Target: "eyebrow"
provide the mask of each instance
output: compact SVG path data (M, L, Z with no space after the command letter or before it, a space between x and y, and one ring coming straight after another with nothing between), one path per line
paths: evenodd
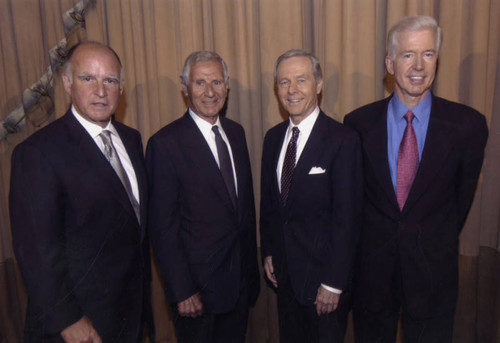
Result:
M89 77L87 76L95 77L95 75L88 73L81 73L76 76L78 77Z
M96 75L89 73L81 73L76 76L80 78L83 77L90 77L97 78ZM102 78L109 79L119 80L119 77L115 75L107 75Z

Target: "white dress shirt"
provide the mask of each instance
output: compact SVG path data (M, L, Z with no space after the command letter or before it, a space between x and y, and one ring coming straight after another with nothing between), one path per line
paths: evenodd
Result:
M117 131L110 121L105 128L104 128L87 120L78 113L73 104L71 108L73 114L78 121L80 123L93 139L104 155L104 145L102 140L99 136L103 130L109 130L111 133L111 139L119 157L123 167L127 174L131 185L133 195L138 204L140 204L138 185L136 175L130 159L121 139Z
M216 143L215 140L215 134L212 129L212 126L218 126L218 128L222 138L226 144L228 148L231 161L232 168L235 185L236 195L238 195L237 179L234 162L231 146L227 137L221 125L219 117L217 115L217 119L214 125L205 120L200 117L190 108L189 108L188 112L193 119L206 141L209 146L212 153L220 169L220 166Z
M312 113L302 120L297 126L300 132L297 141L297 145L295 165L296 165L305 146L318 116L320 111L319 107L317 106ZM287 148L292 136L292 130L295 126L290 119L289 124L283 143L278 161L276 172L277 172L278 184L281 192L281 177L284 160Z
M318 105L309 116L305 117L297 126L299 130L299 135L297 141L297 145L296 158L295 165L296 165L311 133L320 111ZM284 160L287 148L292 136L292 130L295 126L290 119L289 124L281 150L276 170L279 188L281 192L281 177ZM342 290L334 288L324 284L321 284L321 286L329 291L337 294L341 294Z

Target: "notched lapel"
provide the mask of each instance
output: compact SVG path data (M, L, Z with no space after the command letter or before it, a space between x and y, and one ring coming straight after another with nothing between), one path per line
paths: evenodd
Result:
M135 213L128 197L127 193L118 176L93 139L81 125L72 114L69 114L68 126L72 136L75 138L75 146L78 153L74 156L81 161L81 165L87 166L91 166L92 170L91 173L95 176L94 180L98 178L102 178L103 187L104 191L108 187L112 188L112 193L118 201L127 211L131 215L135 217Z
M237 180L237 201L239 206L241 207L241 202L243 198L244 188L245 190L244 184L247 178L244 174L245 174L244 165L245 167L245 158L246 151L244 150L245 142L241 142L239 141L245 137L239 137L231 130L225 125L224 125L221 120L221 124L226 135L229 141L233 157L234 163L235 172ZM229 200L229 193L227 193Z
M281 126L277 132L276 139L273 145L272 158L273 174L272 172L273 178L273 194L276 194L279 202L281 203L280 190L278 178L276 170L277 170L278 162L285 137L287 129L289 124L289 120L285 120L287 121L282 122Z
M134 145L134 138L129 135L125 134L116 124L115 127L126 150L133 167L136 176L138 187L140 204L140 208L141 224L145 222L146 211L146 207L144 205L147 201L147 184L146 173L143 156L142 145ZM144 233L144 230L141 231Z
M447 156L453 148L450 137L453 137L452 127L448 125L446 121L436 117L431 114L428 127L422 158L413 184L404 207L405 211L411 207L432 183L441 168L446 161Z
M363 148L366 152L366 156L369 160L374 173L380 184L382 189L384 190L389 200L395 208L399 209L391 178L387 152L388 151L387 144L387 127L386 116L387 110L379 112L383 113L373 127L368 133L363 143Z
M320 156L323 152L324 141L326 138L327 130L327 125L325 125L324 120L326 115L321 112L315 123L298 161L293 174L287 201L286 207L288 207L295 201L297 189L297 184L303 182L305 178L308 178L310 169L318 164Z
M226 205L232 209L233 207L229 194L227 190L220 170L213 154L206 140L194 121L190 116L188 112L185 117L186 133L182 138L185 142L180 146L185 146L187 150L187 156L190 156L194 165L205 174L207 180L212 180L210 184L214 190L223 200Z

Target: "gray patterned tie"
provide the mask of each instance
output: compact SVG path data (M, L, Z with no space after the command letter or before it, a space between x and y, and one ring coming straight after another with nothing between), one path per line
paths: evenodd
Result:
M111 136L111 132L108 130L103 130L100 135L99 135L104 145L104 150L103 152L106 158L109 162L121 181L125 189L132 204L135 213L139 222L140 222L140 207L138 203L133 194L131 184L126 172L122 164L114 146L112 142Z

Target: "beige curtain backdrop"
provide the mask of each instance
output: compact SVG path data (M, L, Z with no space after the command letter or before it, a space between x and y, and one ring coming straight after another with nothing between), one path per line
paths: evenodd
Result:
M116 118L141 132L145 145L152 134L184 113L186 108L180 89L179 77L185 57L194 50L215 50L225 59L229 67L230 87L227 116L241 123L246 132L254 176L257 209L259 202L260 161L263 136L268 129L282 120L273 86L273 68L276 57L290 48L304 48L316 54L322 62L325 84L320 107L339 122L350 110L388 95L393 87L385 82L384 54L387 29L400 17L412 14L434 15L443 29L444 37L434 94L473 106L487 117L490 133L483 170L473 206L461 236L460 249L460 291L455 329L455 342L500 342L500 237L500 0L98 0L85 14L87 38L110 44L119 54L124 65L125 89ZM48 50L64 37L61 15L79 1L73 0L0 0L0 121L21 104L22 92L43 75L49 65ZM28 120L18 133L9 134L0 144L0 342L20 342L26 301L25 290L13 255L8 213L10 158L13 147L39 128ZM275 294L263 284L257 307L252 311L248 331L248 342L278 342ZM159 276L156 272L153 284L154 308L158 342L176 342L167 309ZM59 79L55 77L53 99L56 111L43 125L64 113L69 105ZM351 328L345 341L353 341Z

